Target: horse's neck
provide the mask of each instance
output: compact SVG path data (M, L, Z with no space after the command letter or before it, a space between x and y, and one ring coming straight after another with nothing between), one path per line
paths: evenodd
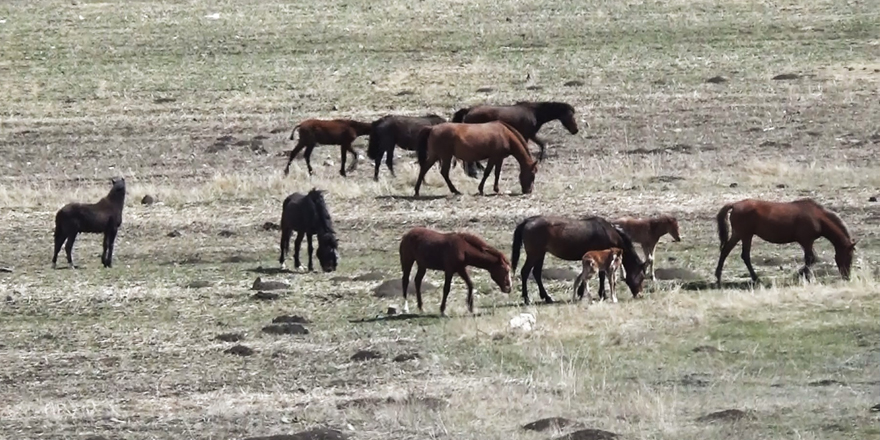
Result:
M541 106L535 108L536 130L540 129L543 125L555 119L557 119L557 115L552 112L549 107L539 107Z
M534 161L531 155L527 149L527 141L521 144L518 140L515 142L511 142L511 155L517 160L521 167L530 166ZM513 133L510 137L516 137Z
M372 128L372 124L356 121L351 121L351 125L357 133L359 135L365 135L370 133Z
M500 263L500 258L496 255L473 247L471 247L465 251L465 257L468 265L483 269L487 269L496 266Z
M822 224L821 235L830 241L835 248L835 249L842 248L848 245L851 240L846 231L832 219L825 219Z

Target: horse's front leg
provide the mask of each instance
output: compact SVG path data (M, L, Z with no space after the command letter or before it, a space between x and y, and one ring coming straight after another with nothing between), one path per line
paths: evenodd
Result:
M314 270L313 263L313 239L312 241L313 236L310 232L307 235L308 264L308 271L311 272Z
M105 233L104 244L104 250L102 256L102 262L105 268L112 268L112 259L113 249L117 232L114 228Z
M419 196L420 188L424 180L425 176L428 171L433 165L435 162L428 160L424 164L420 164L420 170L415 187L415 196L417 197Z
M808 282L814 280L814 274L812 268L812 266L816 263L817 259L813 247L813 242L807 243L800 243L804 251L804 259L805 265L802 272Z
M442 298L441 302L440 311L441 316L446 316L445 312L447 303L447 299L450 292L452 279L455 272L447 270L445 273L445 278Z
M455 187L452 183L449 176L452 160L451 156L450 158L441 159L441 168L440 172L446 183L449 189L453 194L457 195L461 194Z
M479 194L482 195L484 194L484 185L491 173L493 166L493 162L488 162L488 166L485 168L485 172L483 178L480 183L478 187ZM497 187L496 188L496 192L498 192Z
M546 143L543 139L539 138L536 134L532 138L533 141L538 145L540 149L539 153L538 158L539 161L543 161L545 156Z
M750 250L752 242L752 236L748 236L742 238L742 251L741 256L749 272L751 278L753 282L758 282L758 276L752 266L750 259Z
M473 292L474 288L473 283L467 271L467 267L464 267L458 271L459 276L463 279L466 285L468 290L467 299L467 305L469 313L474 313L474 299Z

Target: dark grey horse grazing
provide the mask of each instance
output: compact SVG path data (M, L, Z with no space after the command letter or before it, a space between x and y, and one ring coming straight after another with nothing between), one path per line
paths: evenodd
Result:
M419 131L423 128L445 122L445 119L435 114L427 114L423 116L409 116L387 115L372 122L372 127L367 152L367 156L375 161L374 180L378 180L378 176L382 158L384 153L387 167L393 176L393 154L395 145L409 151L416 151ZM483 169L478 163L465 163L465 170L470 177L478 177L477 168Z
M641 291L645 273L645 266L639 257L628 235L602 217L589 217L577 219L539 215L527 218L518 224L514 232L512 256L512 268L516 268L520 253L520 248L524 245L526 252L526 260L521 272L522 293L525 304L531 303L527 291L528 275L533 274L539 289L540 297L547 303L553 302L543 285L541 275L545 256L547 252L561 259L569 261L580 261L587 251L600 250L616 247L623 250L623 265L625 269L625 281L635 298ZM604 273L599 273L599 298L605 299L604 281L605 277ZM579 298L583 296L583 283L577 291Z
M569 104L562 102L535 102L521 101L511 105L496 106L492 105L482 105L461 109L453 115L452 122L467 123L482 123L497 120L502 120L515 128L523 137L536 143L540 148L539 160L543 160L546 146L545 141L537 137L537 133L545 123L558 119L571 134L577 134L579 130L574 117L575 109Z
M65 250L68 263L71 268L75 268L72 257L72 251L76 236L80 233L102 233L104 237L101 261L104 267L111 267L113 250L116 236L121 223L126 191L124 178L120 177L111 179L112 187L107 195L94 204L80 203L70 203L64 206L56 213L55 220L54 240L55 246L52 261L53 268L56 268L57 258L62 246L66 241Z
M331 272L336 270L338 258L338 242L333 227L331 218L321 191L313 188L308 194L294 193L290 195L284 200L281 224L282 233L280 242L281 254L279 260L282 270L285 266L285 257L289 250L289 243L293 231L298 232L295 240L294 261L297 268L301 267L299 257L300 248L304 233L308 239L308 271L314 271L312 258L313 250L312 236L317 235L318 243L317 256L324 272Z

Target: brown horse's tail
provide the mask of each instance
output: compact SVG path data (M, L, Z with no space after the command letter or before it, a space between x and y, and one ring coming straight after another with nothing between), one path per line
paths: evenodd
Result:
M463 123L464 118L470 110L470 108L462 108L454 113L451 122L456 123Z
M300 125L298 124L292 129L291 134L289 138L289 140L294 140L295 134L298 129L299 129Z
M512 252L510 262L511 260L511 270L515 270L517 266L523 241L523 234L524 228L528 221L531 220L531 217L520 222L516 227L514 231L513 237Z
M718 213L716 217L717 221L719 238L720 242L720 246L723 248L728 241L730 236L730 231L728 226L727 217L728 213L733 209L734 203L730 203L723 206Z
M427 161L428 151L428 140L431 133L432 127L428 126L422 128L419 132L417 139L416 151L418 160L420 166L424 166Z

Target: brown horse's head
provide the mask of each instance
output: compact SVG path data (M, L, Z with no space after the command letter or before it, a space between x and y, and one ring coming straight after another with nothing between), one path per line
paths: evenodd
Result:
M534 162L530 165L522 167L519 178L523 194L530 194L533 190L538 166L538 162Z
M495 266L489 270L491 278L496 283L503 293L508 294L511 292L512 286L512 282L510 274L511 270L510 264L502 254L501 257L500 264Z
M676 218L671 216L666 217L667 226L668 230L667 231L673 238L674 242L680 242L681 240L679 229L679 225Z
M835 250L835 261L841 275L844 279L849 280L854 253L857 241L852 239L849 243Z

